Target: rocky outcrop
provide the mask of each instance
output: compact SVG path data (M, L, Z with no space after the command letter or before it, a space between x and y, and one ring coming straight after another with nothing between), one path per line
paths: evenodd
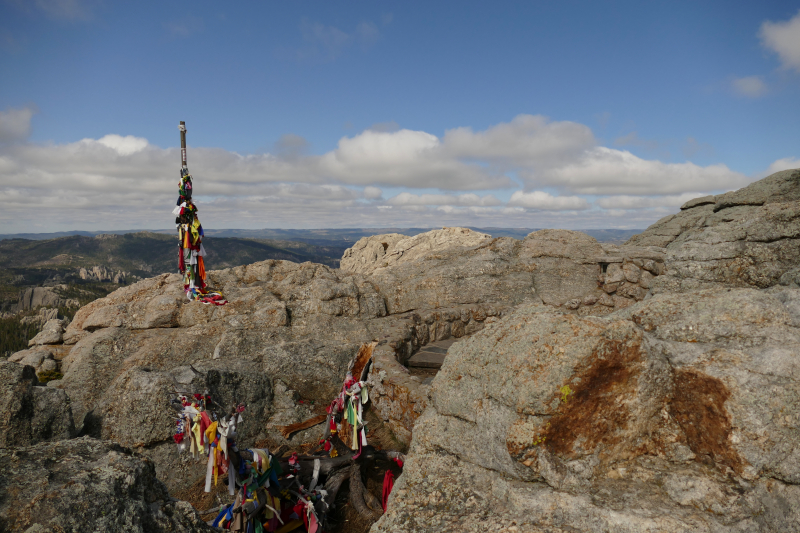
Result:
M535 305L523 306L465 341L454 344L431 390L432 403L415 425L411 454L387 512L372 531L486 531L486 524L516 526L521 531L793 531L800 527L800 458L798 454L800 391L800 331L795 303L800 299L800 289L785 289L776 294L747 289L721 290L675 295L661 294L607 317L578 317Z
M680 214L668 217L618 248L604 246L597 292L559 304L538 286L536 291L546 305L522 304L468 339L454 344L433 384L424 413L416 420L410 454L385 514L371 531L677 531L800 531L800 421L795 414L800 406L800 291L796 284L800 172L787 170L734 193L689 201ZM584 247L561 256L579 265L592 254L592 243L566 237L555 248ZM546 252L550 277L559 271L552 252ZM601 300L615 304L604 313L594 310ZM542 244L559 237L551 232ZM568 285L580 286L580 275Z
M102 265L100 266L95 266L90 269L87 269L82 267L78 269L78 275L82 280L86 280L102 282L106 281L119 284L125 283L126 279L130 277L130 272L114 271Z
M516 305L543 301L572 313L608 312L634 302L638 294L608 296L599 280L608 265L659 260L658 254L645 248L604 247L583 233L554 230L535 232L522 241L507 238L495 239L467 230L445 228L409 239L385 238L395 252L390 266L375 268L371 274L348 272L313 264L270 261L209 273L209 282L227 296L229 304L220 308L186 300L178 275L163 275L128 286L82 307L62 334L54 326L33 341L33 349L12 356L38 368L56 366L64 377L48 384L69 394L76 425L86 434L131 446L151 457L172 488L182 487L202 473L202 466L179 457L170 437L173 430L167 403L170 391L212 389L223 398L249 403L243 435L245 445L268 437L278 419L284 424L302 421L302 410L287 408L287 399L299 393L306 399L326 404L336 393L353 355L363 343L379 342L371 381L374 407L400 441L409 443L415 421L427 406L428 387L402 365L421 346L432 341L472 334Z
M69 398L64 391L40 386L33 367L11 362L0 362L0 447L26 446L45 440L71 438L75 432Z
M680 213L664 218L639 235L631 238L627 244L665 247L669 266L668 275L654 283L653 292L691 291L707 287L724 286L765 288L781 284L797 286L800 281L800 181L800 170L789 170L776 173L745 188L713 197L701 198L685 203Z
M435 231L397 242L394 247L408 251L395 254L385 261L386 266L366 263L371 271L370 280L386 299L386 309L389 314L397 314L417 309L433 309L456 305L488 303L509 307L526 302L539 301L559 307L569 302L569 309L576 310L584 305L587 314L606 314L617 305L623 307L642 298L647 293L632 288L646 283L663 270L664 250L651 247L601 245L593 238L580 232L561 230L543 230L531 233L521 241L511 238L493 238L461 228L445 228L464 232ZM629 269L641 269L646 264L654 272L638 277L636 283L624 285L625 279L602 287L605 271L631 262ZM353 249L389 239L393 235L380 235L363 239ZM359 256L354 252L350 256L356 264ZM342 270L348 269L345 252ZM417 241L424 244L414 247L409 244ZM436 248L437 239L444 240L440 247ZM443 239L455 235L463 239ZM618 292L615 298L606 295Z
M34 347L12 354L8 359L9 362L17 363L21 365L26 365L34 368L36 375L42 374L46 372L53 372L58 371L59 366L55 356L56 354L61 355L59 347L55 346L34 346Z
M288 419L285 398L298 390L304 399L327 403L337 392L351 359L362 343L379 337L387 325L379 319L386 314L384 302L372 285L359 276L343 275L327 267L306 263L300 265L283 261L267 261L243 267L209 272L209 282L224 293L230 303L220 308L185 299L179 275L162 275L123 288L80 309L62 337L68 352L60 363L64 378L50 385L65 390L71 399L76 423L87 434L131 446L152 459L158 473L172 488L185 487L205 472L205 466L179 455L171 438L174 423L168 402L170 391L208 392L223 405L243 402L248 405L240 432L241 446L266 438L272 415L280 413L282 423L302 422ZM275 398L275 380L280 380L280 398Z
M340 262L340 268L345 271L360 273L368 273L383 266L388 266L389 257L396 261L394 250L395 244L410 238L405 235L394 233L360 238L351 248L345 250Z
M25 531L29 533L56 531L78 532L83 531L161 533L197 533L215 531L202 521L190 504L171 499L163 483L157 480L152 462L132 455L130 451L115 444L85 437L80 439L40 444L25 448L0 448L0 469L3 473L3 481L0 485L0 531Z
M18 305L18 310L31 310L40 307L59 307L66 304L66 300L60 296L50 287L31 287L22 292Z
M20 324L33 324L42 329L47 322L58 318L58 308L40 308L37 314L29 316L25 316L20 319Z
M42 328L42 330L32 339L28 343L29 346L50 344L61 344L63 340L63 334L66 321L58 318L52 318L47 321Z
M490 235L477 232L467 228L455 227L446 227L439 230L435 230L423 233L410 237L396 233L371 236L361 238L353 246L345 251L340 263L340 268L346 271L362 273L371 273L379 269L390 267L398 264L411 262L441 251L455 248L472 247L477 246L491 239Z

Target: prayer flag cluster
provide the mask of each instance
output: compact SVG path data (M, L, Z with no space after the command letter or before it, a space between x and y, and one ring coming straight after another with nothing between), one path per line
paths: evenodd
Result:
M226 303L224 296L216 291L209 291L206 284L206 274L204 261L205 251L203 244L204 231L197 215L198 210L192 199L193 185L191 176L186 168L182 166L177 205L173 212L176 216L179 244L179 272L184 275L183 282L185 291L189 300L197 300L207 304L222 305Z

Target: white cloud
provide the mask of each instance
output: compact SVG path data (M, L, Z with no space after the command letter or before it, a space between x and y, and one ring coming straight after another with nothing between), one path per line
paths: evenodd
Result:
M678 208L688 201L702 195L695 193L686 193L679 195L670 195L655 197L622 195L605 197L597 200L595 204L605 209L638 209L658 207L667 207Z
M583 210L589 207L588 203L585 199L575 196L555 196L543 191L523 192L525 191L517 191L512 194L508 206L516 206L534 209L556 211Z
M789 69L794 69L800 72L800 11L794 17L787 21L776 22L766 21L762 24L759 33L763 45L774 52L778 55L783 67Z
M383 192L380 188L371 186L364 187L363 194L365 199L376 200L382 199Z
M422 194L420 195L403 192L389 199L386 203L390 205L401 206L417 205L478 206L494 206L501 205L502 202L492 195L481 197L473 193L459 195L433 194Z
M733 89L737 94L751 98L757 98L767 93L767 86L761 78L760 76L750 76L732 80L732 85Z
M29 106L20 109L12 108L8 108L4 111L0 112L0 142L8 142L25 140L30 136L31 130L31 120L36 111L35 107Z
M552 168L540 174L527 173L522 176L528 187L545 185L557 187L578 194L604 195L613 194L637 194L644 195L667 194L678 194L686 192L700 192L712 190L729 190L742 187L751 181L745 176L731 170L722 163L703 167L692 163L665 163L660 161L642 159L629 152L602 147L597 147L587 151L580 157L558 167Z
M131 136L122 136L114 134L109 134L95 141L91 139L85 139L81 142L88 143L92 143L96 142L102 145L112 149L120 155L125 156L132 155L145 149L149 144L147 139Z
M479 132L465 127L447 130L443 139L443 152L453 157L466 160L486 160L498 163L504 167L512 168L522 166L544 166L557 164L575 157L585 150L595 145L595 139L591 131L587 126L572 122L550 122L544 116L519 115L508 123L502 123Z
M764 171L757 176L759 177L765 177L780 171L800 168L800 158L788 157L786 158L779 159L774 162Z
M379 132L368 130L351 138L345 137L339 141L337 149L322 156L319 160L318 169L322 174L350 184L363 185L393 185L422 188L437 188L455 190L486 189L512 186L510 178L489 171L483 166L465 163L448 156L439 139L429 133L404 129L396 132Z
M307 140L295 135L285 135L276 145L276 154L240 154L218 148L191 147L188 161L195 181L195 194L203 222L210 227L331 227L397 225L434 227L444 225L539 227L608 227L607 210L629 212L615 224L642 228L694 196L741 187L752 180L721 165L699 166L692 163L671 164L637 157L628 152L597 146L589 128L571 122L551 122L541 117L523 115L480 132L467 128L450 129L442 138L423 131L364 131L357 135L340 139L336 148L323 155L306 155ZM170 226L170 212L176 199L180 160L179 148L160 148L139 137L112 134L67 144L39 144L16 141L0 145L0 225L6 232L27 230L43 212L62 229L114 229ZM505 206L494 190L518 186L521 179L526 188L515 192ZM9 138L20 141L30 133L30 118L22 123ZM798 165L796 159L786 158L769 167ZM383 186L392 188L394 197L384 200ZM593 205L581 195L600 195Z

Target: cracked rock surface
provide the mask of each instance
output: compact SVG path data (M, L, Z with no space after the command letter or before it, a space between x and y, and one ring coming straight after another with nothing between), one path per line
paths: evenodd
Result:
M216 531L204 523L190 504L171 499L163 483L156 478L154 465L150 461L131 455L130 451L115 444L84 437L83 438L44 443L24 448L0 448L0 465L3 475L0 479L0 530L33 533L57 531L76 533L88 531L158 533L195 533Z
M417 422L409 458L387 513L371 531L492 531L491 524L514 522L523 531L798 531L800 520L800 330L794 325L796 310L785 305L778 296L750 289L715 289L688 295L660 294L607 317L579 317L536 305L524 306L453 347L432 386L430 406ZM800 289L784 289L786 301L800 298Z

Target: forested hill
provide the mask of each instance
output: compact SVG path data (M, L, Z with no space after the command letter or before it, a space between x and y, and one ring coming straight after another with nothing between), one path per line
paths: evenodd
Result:
M177 270L178 244L176 236L146 232L122 234L106 234L90 237L77 235L45 240L11 239L0 240L0 300L16 301L21 290L31 286L78 281L80 268L90 269L100 265L110 271L127 273L128 281ZM341 256L348 243L321 246L300 242L258 239L208 237L204 241L207 269L221 269L271 259L287 260L297 262L311 261L337 267Z

